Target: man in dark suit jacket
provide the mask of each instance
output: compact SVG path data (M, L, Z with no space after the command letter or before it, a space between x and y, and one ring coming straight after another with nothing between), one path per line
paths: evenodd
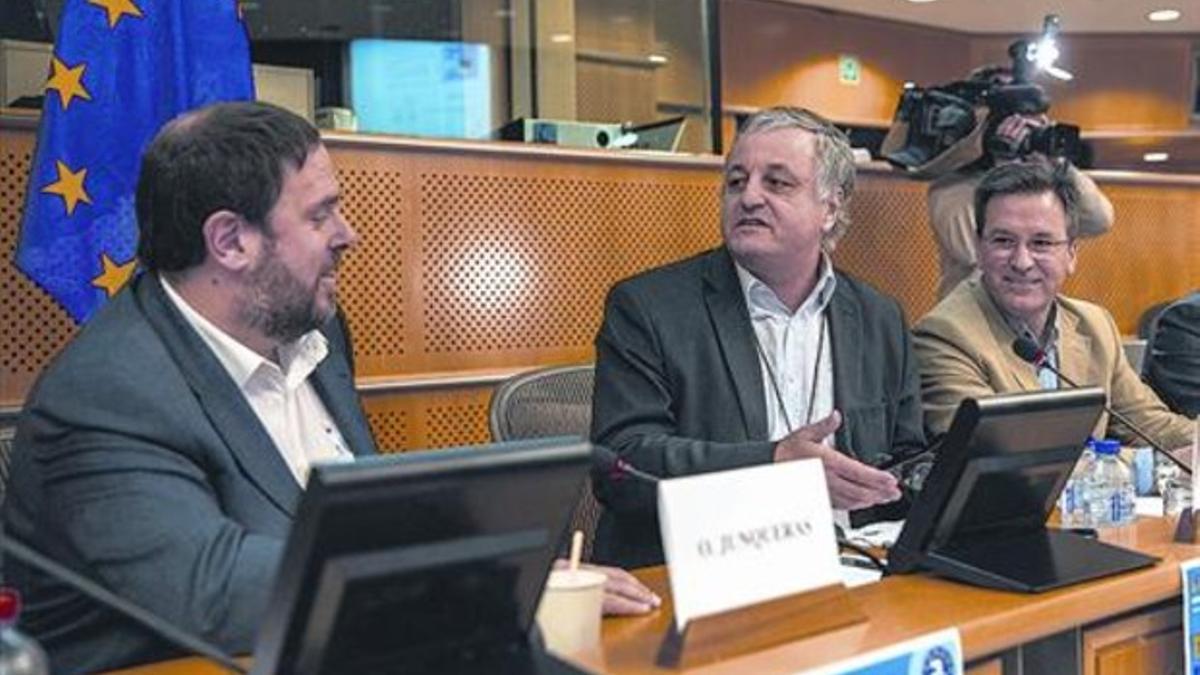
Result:
M357 242L357 235L341 215L335 169L314 128L302 119L271 105L221 104L187 114L166 126L145 153L138 187L139 255L145 271L108 303L47 368L29 396L18 427L4 518L8 532L169 623L235 654L251 651L311 463L343 460L377 451L354 389L351 341L336 306L337 272L342 255ZM48 649L54 673L91 672L175 655L173 649L142 628L101 608L76 592L10 562L6 572L28 601L22 624ZM621 569L599 568L606 576L605 613L643 613L658 605L658 597Z
M597 358L592 441L608 446L636 468L664 478L812 457L822 459L834 508L862 509L895 501L900 495L895 477L877 468L924 451L918 378L902 311L894 300L835 270L826 253L847 226L846 209L854 184L854 165L846 137L823 118L807 111L783 108L764 111L748 119L726 161L722 224L725 247L619 282L610 292L596 344ZM599 525L595 544L596 560L635 567L663 562L654 485L600 472L595 475L596 493L606 508Z
M8 532L167 621L237 654L251 650L311 462L375 453L375 446L354 388L350 351L335 301L338 262L358 237L338 211L339 190L329 157L312 126L290 113L262 104L223 104L191 113L167 125L145 153L138 189L139 255L144 270L87 325L45 371L29 397L18 426L4 517ZM93 604L78 593L8 561L9 579L25 592L28 607L22 624L47 647L55 673L89 672L172 655L172 650L144 629ZM277 395L262 390L284 381ZM278 429L296 429L292 439Z
M1146 360L1143 370L1147 381L1169 407L1176 412L1193 417L1200 415L1200 290L1169 305L1161 312L1156 320L1146 353Z

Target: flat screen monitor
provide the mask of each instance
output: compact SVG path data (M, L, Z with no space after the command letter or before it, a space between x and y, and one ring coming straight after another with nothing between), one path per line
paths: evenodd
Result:
M353 39L349 46L349 102L355 113L359 131L424 136L460 138L488 138L493 125L492 108L491 54L488 45L462 42L376 39Z
M1047 519L1106 403L1104 390L1095 387L1005 395L966 400L960 405L923 488L913 504L896 545L889 552L889 571L904 572L926 569L973 584L1033 592L1152 564L1156 559L1064 531L1045 527Z
M529 658L530 635L540 594L590 467L591 446L575 437L363 458L353 463L314 466L285 549L284 558L255 653L254 672L304 675L359 672L464 672L514 659L503 672L546 672L515 666Z

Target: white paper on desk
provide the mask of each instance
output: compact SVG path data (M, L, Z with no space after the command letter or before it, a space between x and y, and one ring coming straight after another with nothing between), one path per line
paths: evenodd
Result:
M681 632L690 620L840 582L839 561L827 488L820 460L796 461L660 481L658 493L660 526L674 604L676 627Z
M1193 436L1190 457L1192 468L1200 466L1200 416L1194 420L1193 429ZM1200 495L1200 471L1193 470L1191 473L1191 493L1193 497L1193 516L1197 511L1197 495Z
M949 628L901 642L824 667L803 671L803 675L887 675L919 673L923 675L958 675L964 672L960 636L957 629Z

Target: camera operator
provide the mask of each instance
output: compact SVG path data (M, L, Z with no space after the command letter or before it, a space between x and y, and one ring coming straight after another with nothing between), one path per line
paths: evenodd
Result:
M1032 148L1031 137L1039 130L1052 126L1045 112L1014 112L1002 117L985 140L986 153L982 159L936 179L929 186L927 201L929 219L939 250L941 271L937 298L942 299L960 282L975 273L977 268L976 227L973 210L974 191L984 173L993 166L1018 161L1068 161L1063 158L1050 158ZM1069 173L1080 194L1079 217L1080 237L1093 237L1111 230L1114 208L1095 183L1076 168L1068 164ZM968 79L993 85L1010 85L1014 79L1010 68L1002 66L986 66L973 72Z

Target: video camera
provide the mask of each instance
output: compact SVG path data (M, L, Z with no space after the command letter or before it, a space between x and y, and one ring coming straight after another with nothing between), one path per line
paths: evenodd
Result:
M1001 121L1013 114L1033 116L1046 113L1050 107L1049 97L1042 87L1029 81L1035 58L1031 40L1021 39L1010 45L1011 68L990 68L968 79L930 88L907 86L901 96L892 124L880 150L880 155L890 163L919 177L934 177L972 165L989 166L997 160L1023 157L1036 153L1077 161L1082 153L1078 126L1056 123L1033 128L1018 145L994 133ZM1057 17L1047 17L1046 28L1057 32Z

